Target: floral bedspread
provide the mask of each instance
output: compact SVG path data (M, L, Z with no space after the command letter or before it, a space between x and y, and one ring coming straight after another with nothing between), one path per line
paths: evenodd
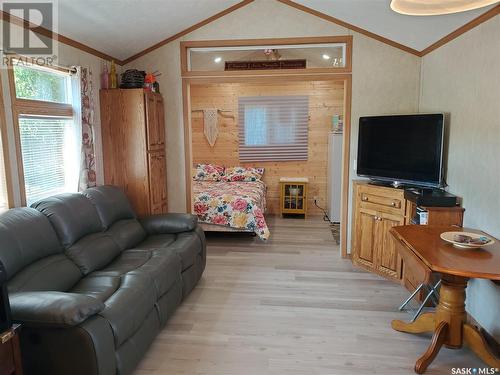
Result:
M207 181L193 181L194 205L194 210L200 221L206 223L227 226L234 228L249 230L255 232L260 238L264 240L268 239L270 233L263 214L265 210L266 202L265 198L266 192L266 186L261 180L250 182L229 182Z

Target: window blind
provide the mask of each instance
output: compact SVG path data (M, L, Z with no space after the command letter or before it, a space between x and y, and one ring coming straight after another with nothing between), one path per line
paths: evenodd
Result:
M308 160L308 132L309 100L308 96L255 96L253 97L239 97L238 102L239 124L239 160L245 162L268 161L283 161Z
M7 210L9 207L8 203L7 184L6 177L5 162L3 154L3 145L2 140L0 135L0 212Z
M65 118L25 117L19 117L19 127L27 204L29 205L34 202L43 198L68 191L68 176L72 173L70 169L75 167L64 157L71 154L67 148L72 143L73 131L72 120Z

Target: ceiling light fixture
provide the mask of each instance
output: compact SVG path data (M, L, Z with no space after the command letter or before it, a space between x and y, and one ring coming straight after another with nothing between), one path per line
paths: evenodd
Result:
M398 13L406 15L423 16L428 16L448 14L462 12L480 8L497 3L499 0L392 0L390 6L392 10Z
M222 60L222 58L220 57L216 57L214 60L215 63L220 63Z
M328 60L330 59L330 56L326 54L323 54L322 57L323 59Z

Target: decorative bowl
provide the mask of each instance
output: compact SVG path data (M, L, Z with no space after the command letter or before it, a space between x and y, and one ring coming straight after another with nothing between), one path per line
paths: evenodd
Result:
M453 244L454 247L465 249L482 248L480 247L488 246L496 242L493 238L482 234L467 232L451 231L449 232L445 232L440 235L441 239L449 243Z

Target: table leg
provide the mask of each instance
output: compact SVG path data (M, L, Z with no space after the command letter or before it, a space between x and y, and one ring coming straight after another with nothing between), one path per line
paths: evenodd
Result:
M416 361L415 368L415 372L419 374L423 374L429 365L434 359L437 355L447 338L448 332L448 323L441 321L438 325L433 335L431 343L429 347L425 353Z
M465 323L466 319L465 304L465 290L468 279L461 277L443 274L441 283L439 303L436 309L435 313L428 313L422 314L414 323L408 323L398 320L392 321L392 328L399 331L411 333L415 333L434 332L431 344L427 350L417 361L415 365L415 372L422 374L434 359L442 346L444 345L450 348L460 348L463 342L462 327Z
M488 365L493 368L500 368L500 359L492 352L484 338L482 334L474 327L468 324L463 324L463 334L464 344L468 346L472 351Z
M435 313L423 313L413 322L409 323L399 320L393 320L391 325L393 329L401 332L412 333L420 333L435 332Z
M448 336L444 344L449 348L461 348L463 343L462 326L466 321L465 300L466 296L465 291L467 285L468 279L463 277L449 275L443 274L439 295L440 295L439 303L436 309L435 315L436 327L443 321L448 323Z

